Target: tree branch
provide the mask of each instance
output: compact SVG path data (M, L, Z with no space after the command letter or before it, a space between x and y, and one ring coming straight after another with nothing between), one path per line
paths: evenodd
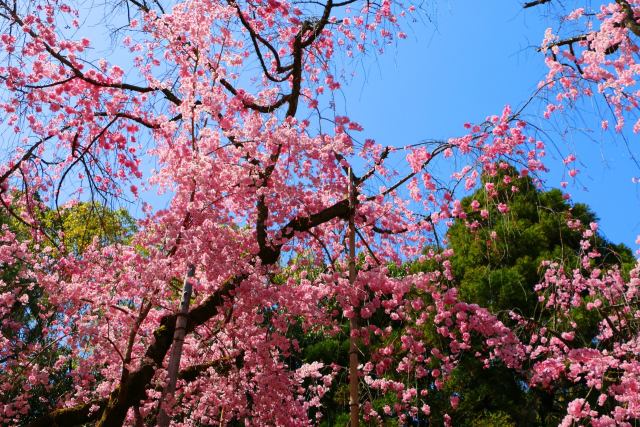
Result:
M528 8L536 6L547 3L548 3L552 0L533 0L535 1L530 1L523 4L523 8Z

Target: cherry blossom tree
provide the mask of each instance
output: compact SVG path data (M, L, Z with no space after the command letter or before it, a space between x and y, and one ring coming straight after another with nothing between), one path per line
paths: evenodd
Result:
M564 425L632 425L639 417L638 395L637 322L639 312L637 305L638 265L627 275L619 267L602 269L594 261L600 254L594 243L598 225L570 221L569 226L583 232L581 263L573 266L561 265L552 260L544 264L545 270L544 278L537 287L540 301L552 316L551 321L539 326L528 347L533 365L531 383L544 388L557 381L566 381L583 386L586 392L568 403ZM555 101L547 106L545 116L566 112L583 98L600 97L611 107L616 132L623 132L627 119L632 118L634 134L640 130L637 117L638 91L636 80L638 72L638 1L617 0L590 10L586 7L577 8L565 17L566 21L577 23L572 34L556 33L548 29L542 47L549 69L547 79L540 84L551 88L556 94ZM581 311L589 313L597 320L599 332L596 336L577 336L575 315ZM609 120L602 120L601 127L606 130L609 125ZM568 157L565 162L572 165L574 158ZM572 168L569 173L573 176L579 171Z
M465 214L455 189L471 190L479 184L481 174L496 174L513 162L520 177L544 171L545 144L510 106L453 139L389 147L358 137L362 125L337 112L331 96L343 85L341 59L382 52L393 40L405 38L402 27L417 7L385 0L378 2L213 1L195 0L165 4L159 1L131 0L87 8L58 0L0 1L4 127L13 136L3 141L4 157L0 170L0 200L6 213L32 231L29 239L21 242L7 227L2 230L0 257L3 267L22 266L11 283L0 282L0 320L24 300L24 283L37 282L48 296L48 309L58 318L42 333L67 349L53 366L68 366L73 391L50 403L49 413L33 415L29 403L34 387L48 388L53 371L34 362L44 349L37 344L0 340L2 423L128 425L156 424L159 414L166 414L175 425L211 424L314 425L321 416L322 397L345 366L295 362L299 346L290 330L334 334L344 319L353 320L350 334L363 350L375 339L386 344L364 352L359 369L360 388L396 396L395 406L377 410L363 393L355 403L361 418L372 422L392 415L402 422L429 414L429 390L413 387L414 380L430 376L438 388L466 350L488 364L497 359L515 370L527 359L539 361L530 377L533 386L563 375L604 388L602 412L584 398L570 403L566 423L589 418L605 424L610 416L623 423L638 416L632 392L638 373L634 302L637 269L628 280L615 272L599 271L589 263L588 227L585 231L585 264L572 272L550 261L539 289L549 309L563 309L588 288L593 299L602 294L606 313L599 342L608 341L614 350L571 346L571 320L541 327L535 342L525 343L487 309L459 300L451 270L451 250L422 252L436 242L438 229ZM594 14L575 11L568 18L593 20L579 40L545 36L550 74L542 87L559 95L546 113L563 112L564 103L594 93L594 84L617 111L617 127L622 131L624 115L636 107L633 76L638 72L635 11L640 2L620 0ZM62 250L59 238L42 226L38 213L45 206L58 209L87 197L115 200L139 199L142 191L163 191L170 200L165 210L147 207L132 241L104 245L97 240L80 254ZM90 40L87 20L117 14L127 18L113 20L115 53L108 59L97 56L99 40ZM166 393L168 355L176 334L183 340L175 393ZM425 258L435 261L434 271L398 277L389 274L389 265ZM349 279L347 237L351 219L360 256L357 277ZM186 316L180 312L179 282L193 268L193 293ZM457 159L452 176L433 176L431 164ZM397 343L390 329L380 327L382 317L404 325ZM592 375L587 359L596 361L599 369ZM523 327L532 327L531 319L518 318ZM355 193L355 203L349 203L349 185ZM425 331L425 326L434 327L437 338ZM506 215L508 204L497 208Z

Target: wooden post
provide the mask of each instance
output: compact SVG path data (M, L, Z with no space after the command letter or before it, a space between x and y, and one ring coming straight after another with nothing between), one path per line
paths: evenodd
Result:
M173 401L177 382L177 378L188 319L188 313L190 301L192 293L192 285L191 280L195 274L195 269L194 265L189 265L187 274L184 281L182 298L180 310L177 316L173 340L168 366L168 380L165 388L162 393L157 421L158 426L163 427L169 427L170 419L162 405L168 399Z
M358 353L356 338L353 334L358 329L358 309L356 301L352 301L353 315L350 320L349 355L349 390L350 412L350 423L351 427L357 427L359 424L359 389L358 366ZM356 277L355 242L356 233L355 224L356 192L353 171L349 167L349 184L348 188L349 194L349 205L350 211L348 228L349 272L349 282L352 288L355 284Z

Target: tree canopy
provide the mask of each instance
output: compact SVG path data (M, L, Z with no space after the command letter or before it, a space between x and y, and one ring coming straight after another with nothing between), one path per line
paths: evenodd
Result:
M547 155L554 146L543 129L529 122L531 99L515 109L508 105L446 140L404 141L387 146L365 136L363 126L337 106L336 99L349 74L347 58L379 55L406 37L406 26L422 12L419 4L390 1L184 0L128 0L92 3L57 0L0 0L0 108L3 112L0 172L0 202L4 224L0 231L0 423L14 425L313 425L322 422L328 395L348 403L350 424L503 424L530 411L513 412L525 389L535 389L549 413L531 415L533 421L602 426L635 424L640 417L639 265L625 249L603 240L593 214L583 205L567 203L561 191L539 192L534 187L552 164ZM587 129L609 129L616 139L639 131L637 82L640 0L608 0L565 10L540 37L539 54L549 71L531 98L546 104L540 120L570 117L580 104L607 105L612 118L586 124ZM487 388L473 390L461 368L477 373L484 369L502 388L495 411L486 404ZM575 154L560 152L562 167L572 179L579 175ZM105 58L97 28L109 29L113 53ZM533 13L560 0L526 2L524 9ZM140 207L137 220L109 206ZM156 207L146 199L152 193L164 194L165 205ZM457 412L482 409L473 419L458 419ZM450 247L439 236L449 226Z

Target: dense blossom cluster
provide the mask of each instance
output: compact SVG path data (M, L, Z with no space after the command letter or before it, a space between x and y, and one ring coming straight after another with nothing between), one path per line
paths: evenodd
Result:
M531 338L529 354L534 362L531 379L532 384L548 388L561 377L575 383L582 382L590 389L589 394L597 395L597 405L591 408L584 398L576 398L568 405L568 414L563 423L571 426L573 421L591 420L592 425L604 426L624 424L639 417L640 403L638 399L638 388L640 381L637 356L638 346L638 322L640 318L640 307L638 303L638 293L640 265L631 271L629 280L624 279L619 270L603 271L590 266L591 252L583 258L584 267L568 272L561 266L551 264L546 271L544 280L539 286L544 307L558 314L551 325L541 328ZM579 309L597 313L599 334L592 337L577 337L571 314ZM589 241L584 241L585 248L589 248Z
M430 415L429 390L440 389L465 352L489 365L499 362L519 371L531 366L530 387L549 387L561 379L586 384L592 391L568 404L565 424L588 421L600 426L629 423L640 417L639 266L627 278L619 269L601 270L596 267L597 251L589 244L597 225L572 224L584 232L582 263L574 268L549 261L537 290L544 308L557 314L541 324L512 312L510 317L524 330L536 329L528 342L487 309L459 299L448 250L435 251L435 232L452 221L468 217L454 188L470 190L482 185L500 214L509 214L509 204L496 199L495 185L480 178L499 174L512 160L522 166L504 184L544 170L545 145L510 107L479 125L466 124L467 134L445 142L386 148L372 140L356 143L359 123L337 113L330 97L343 84L338 66L342 58L383 49L391 40L404 38L401 21L416 8L393 2L322 2L188 0L164 7L157 2L128 1L129 15L116 37L123 64L94 57L93 41L82 37L83 9L61 0L33 1L23 5L0 0L3 33L0 39L3 124L13 136L3 140L0 186L1 209L29 231L21 237L3 225L0 240L0 264L4 273L0 291L0 423L131 425L155 421L167 375L167 356L176 328L179 282L191 265L195 268L194 288L178 378L178 392L162 404L176 425L243 422L249 425L312 425L322 416L322 399L345 366L298 362L299 343L291 331L329 335L338 333L345 319L358 318L359 326L350 332L367 351L359 367L363 386L395 397L395 405L378 408L364 398L361 413L368 421L396 415L402 423L419 414ZM543 84L558 95L546 111L549 115L597 89L615 109L618 130L623 129L626 112L637 108L638 1L620 0L602 7L595 15L577 9L567 19L590 20L587 33L570 41L548 33L544 41L550 73ZM131 241L105 245L97 239L80 254L65 247L64 234L41 226L44 208L64 209L87 196L120 199L137 198L142 190L166 192L171 199L164 210L147 208ZM358 235L358 278L353 284L347 279L346 222L353 215ZM579 308L599 316L599 335L578 340L571 315ZM414 259L435 263L432 271L398 277L388 267ZM451 177L433 176L430 164L457 159ZM51 390L44 412L33 415L34 396L40 397ZM15 320L16 311L36 312L38 318L25 324ZM486 219L490 207L475 200L471 208ZM69 387L59 396L52 391L61 374ZM356 203L352 210L347 192L350 180L355 187ZM40 301L29 300L36 287L45 295ZM461 396L451 395L451 411L455 411ZM40 340L27 339L37 323ZM56 347L55 361L40 357ZM482 226L476 219L467 223L470 231ZM374 187L372 176L382 179L386 186ZM145 174L145 163L157 168Z
M547 52L547 63L549 70L546 81L541 83L557 88L556 102L550 103L545 114L548 115L565 104L574 102L585 96L590 97L595 93L602 94L615 112L615 129L619 131L624 127L626 113L638 108L638 96L636 79L640 71L637 62L638 47L636 39L640 34L640 26L637 21L637 9L639 5L637 1L618 0L600 5L599 9L587 14L584 8L577 9L566 17L566 21L578 21L581 32L578 36L563 38L553 33L551 29L547 30L542 48ZM634 133L640 131L640 122L635 122L633 127ZM606 129L609 121L603 120L602 127Z

